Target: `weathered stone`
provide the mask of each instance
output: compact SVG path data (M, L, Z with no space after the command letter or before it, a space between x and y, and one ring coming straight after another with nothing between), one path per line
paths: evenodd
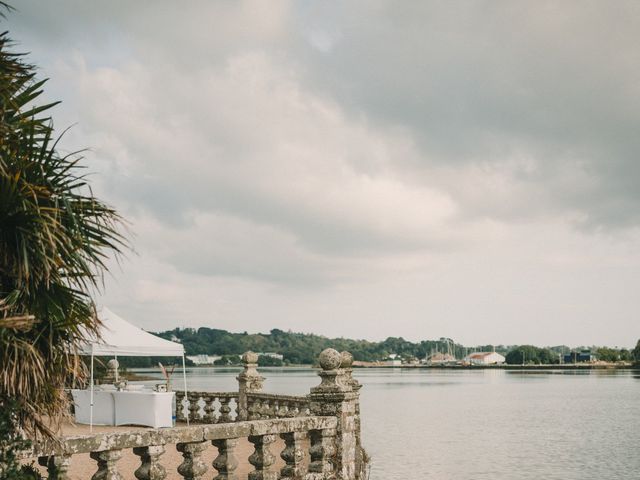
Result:
M246 352L242 357L244 369L237 377L239 383L238 406L238 420L247 420L249 417L249 411L248 394L262 391L264 377L260 376L257 370L257 363L258 355L252 352Z
M327 348L320 353L319 360L320 367L324 370L332 370L336 369L340 366L342 359L341 354L334 349L330 348Z
M271 445L276 439L275 435L251 435L247 438L254 446L254 451L249 458L249 463L254 466L254 471L250 472L248 476L248 480L277 480L279 474L274 467L275 457L271 451Z
M48 477L49 480L68 480L69 476L68 472L71 461L71 455L65 454L60 455L41 457L38 459L40 465L47 467Z
M281 470L281 478L294 479L299 479L303 473L303 468L302 464L304 457L304 453L302 447L302 443L306 436L306 432L290 432L281 434L281 438L285 440L285 447L279 456L287 463Z
M182 453L183 461L177 470L179 474L183 476L187 480L198 480L202 479L207 471L207 464L201 459L202 452L207 448L206 441L201 442L179 443L176 446L177 450Z
M321 384L311 389L310 398L310 410L312 415L317 415L335 417L337 421L335 441L335 468L338 478L345 480L356 480L356 452L359 448L359 419L356 414L359 410L359 396L355 381L351 374L351 355L345 352L341 354L334 350L330 352L326 350L321 355L321 365L324 369L317 374L321 377ZM343 366L347 368L337 368Z
M188 416L189 414L188 420L193 423L198 423L201 419L199 413L200 407L199 403L200 393L190 392L188 394L189 405L188 406Z
M98 471L92 476L92 480L124 480L121 474L117 470L116 464L122 455L122 450L118 449L113 450L91 452L90 457L98 462Z
M353 356L350 352L344 351L340 353L341 357L341 359L340 368L344 369L351 368L353 361Z
M307 475L305 476L305 480L323 480L331 477L336 472L335 459L336 450L335 443L336 429L323 429L321 430L313 430L309 433L311 445L310 448L310 462Z
M231 398L219 398L220 406L220 415L218 421L220 423L228 423L232 421L230 414L231 410L230 404Z
M141 466L133 473L138 480L163 480L166 476L166 470L159 462L159 457L165 453L165 447L162 445L151 445L153 446L140 447L136 447L133 449L133 453L141 458Z
M238 480L239 478L235 471L239 465L235 454L235 450L237 446L238 440L234 438L235 439L227 439L213 440L212 443L218 450L218 455L212 463L213 467L218 471L218 475L213 480Z

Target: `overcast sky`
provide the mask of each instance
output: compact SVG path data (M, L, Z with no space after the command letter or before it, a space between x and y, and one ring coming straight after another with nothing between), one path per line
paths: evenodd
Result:
M59 129L75 124L64 140L64 149L91 148L86 159L96 194L117 208L130 222L136 251L112 271L99 302L147 330L206 326L234 331L265 332L272 328L369 339L399 336L414 340L448 336L465 344L600 344L632 346L640 336L640 1L518 2L273 1L107 2L21 0L4 25L49 80L47 96L63 100L53 116Z

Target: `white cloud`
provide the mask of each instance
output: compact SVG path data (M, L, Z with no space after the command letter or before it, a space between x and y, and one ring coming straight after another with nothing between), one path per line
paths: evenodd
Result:
M632 48L640 30L631 16L592 4L545 4L534 9L484 7L470 8L429 4L400 7L384 2L341 5L268 2L94 5L91 9L71 1L49 8L28 1L12 18L16 34L51 78L49 96L65 99L56 118L58 126L78 122L63 144L69 148L89 145L95 190L131 219L138 253L108 285L106 301L148 328L208 324L236 330L287 328L337 335L431 337L449 335L467 342L630 343L640 334L632 319L638 303L629 287L640 278L637 250L638 198L638 55ZM624 2L622 10L638 7Z

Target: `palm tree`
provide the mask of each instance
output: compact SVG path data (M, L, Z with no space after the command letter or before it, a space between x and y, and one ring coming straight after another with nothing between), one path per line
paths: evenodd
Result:
M113 255L118 257L128 244L122 234L122 221L117 212L94 197L79 166L79 152L63 155L59 152L49 111L57 103L37 104L46 80L37 81L33 66L24 62L24 55L11 52L11 43L6 33L0 34L0 409L10 403L17 405L16 416L18 426L34 438L53 435L68 408L68 400L62 388L70 378L81 379L85 373L75 351L88 336L95 334L99 325L91 296L101 285L102 276L107 270L106 261Z

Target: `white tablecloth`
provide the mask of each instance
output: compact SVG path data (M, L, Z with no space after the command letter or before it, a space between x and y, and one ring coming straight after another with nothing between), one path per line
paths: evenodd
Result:
M94 395L93 423L97 425L124 425L128 424L149 426L156 428L173 426L173 406L174 392L130 391L105 391L95 390ZM90 390L72 390L74 401L76 422L84 424L90 424Z
M155 392L135 391L129 392L125 391L119 392L112 392L115 405L115 425L123 425L128 424L143 425L157 428L160 427L169 427L173 426L172 420L173 412L173 404L174 392Z
M115 425L115 418L114 399L111 391L101 391L95 390L94 395L93 425ZM73 389L72 393L75 409L75 418L77 423L90 424L90 398L91 394L90 390L79 390Z

